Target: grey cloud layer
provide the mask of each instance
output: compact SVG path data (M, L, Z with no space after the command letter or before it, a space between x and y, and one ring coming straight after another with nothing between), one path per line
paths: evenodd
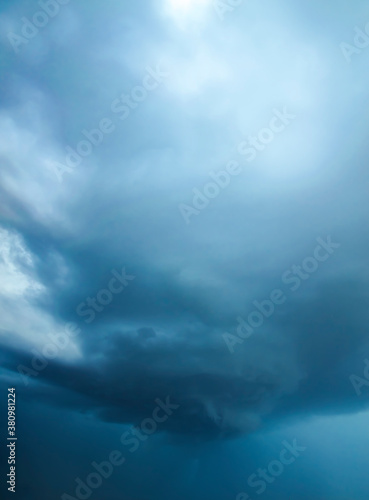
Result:
M51 360L47 368L31 381L30 394L38 394L53 403L87 410L105 421L135 423L145 417L155 398L170 395L181 409L162 428L177 433L206 437L226 437L253 430L264 421L288 414L356 411L366 406L365 400L356 397L348 377L362 362L368 344L367 274L368 237L364 229L367 222L366 135L361 124L366 120L368 77L362 71L364 59L358 59L349 68L338 46L361 15L362 7L323 7L338 14L330 32L317 14L317 5L303 6L304 16L289 1L279 7L244 5L221 24L215 15L199 30L182 31L160 14L160 2L149 3L147 9L116 1L108 13L72 2L17 56L3 43L5 69L0 127L7 135L0 143L2 166L2 226L23 236L24 245L35 258L35 275L46 291L26 299L31 309L54 320L57 325L78 321L82 333L75 340L81 357ZM232 356L224 343L222 333L233 332L237 315L248 315L254 301L263 299L279 285L281 274L310 255L317 236L332 235L342 248L325 266L322 266L301 289ZM296 114L296 121L250 164L243 163L243 172L187 228L178 211L178 204L186 202L193 187L206 184L209 171L223 168L229 160L245 161L236 150L240 142L255 134L267 123L276 107L286 107ZM50 163L64 161L67 145L75 146L83 138L82 130L94 128L106 116L114 99L128 92L143 79L146 67L163 59L171 75L59 185ZM94 297L109 281L111 270L125 267L136 279L88 324L76 309L88 297ZM19 362L30 365L32 357L22 343L28 332L17 331L17 324L4 341L3 366L16 373ZM10 7L5 12L6 19L16 25L18 8ZM57 27L69 35L58 41L55 34ZM261 8L271 7L264 18Z

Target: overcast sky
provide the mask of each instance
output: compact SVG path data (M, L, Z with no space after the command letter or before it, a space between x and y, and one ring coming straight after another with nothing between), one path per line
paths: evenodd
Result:
M368 307L368 199L369 9L364 1L297 2L262 0L148 0L144 2L84 0L32 2L19 0L0 4L0 159L1 171L0 222L1 412L5 416L7 387L17 387L17 484L15 497L24 500L92 498L108 500L211 499L218 500L366 500L368 489L369 318ZM77 492L78 484L116 449L126 458L100 486ZM2 446L2 483L9 470ZM281 452L290 446L291 463L283 463ZM268 470L269 480L260 478L260 468Z

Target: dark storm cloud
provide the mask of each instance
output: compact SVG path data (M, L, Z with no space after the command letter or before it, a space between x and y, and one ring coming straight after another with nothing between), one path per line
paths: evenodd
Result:
M52 27L26 48L28 59L6 53L6 63L14 73L15 90L5 81L6 91L12 95L1 117L1 130L8 130L12 140L2 145L4 228L22 237L23 246L34 258L32 275L44 288L43 292L22 296L30 311L44 319L42 335L7 322L5 330L12 333L4 348L3 367L16 371L18 364L31 364L28 347L34 342L40 350L48 334L70 321L77 321L82 331L74 340L79 356L51 361L28 388L54 404L77 404L75 394L82 397L82 408L109 422L139 422L148 415L155 399L170 396L181 408L162 428L180 434L227 437L252 430L264 421L284 414L358 411L365 403L355 395L348 376L360 367L368 340L366 302L368 238L365 233L368 179L363 167L366 149L362 127L352 130L354 116L360 125L366 116L362 106L367 80L360 73L361 62L350 72L339 50L343 17L328 34L320 25L321 46L314 42L311 25L299 32L306 18L287 2L284 9L268 13L266 25L252 24L246 13L234 18L234 33L211 18L201 35L193 28L174 29L175 17L169 22L155 2L146 9L118 3L100 18L100 9L73 5L54 21L71 34L56 47ZM231 355L221 336L226 331L234 333L239 315L247 315L254 300L262 300L281 285L282 273L312 254L317 237L329 235L342 246L257 332ZM268 123L275 107L285 107L297 117L284 134L276 138L251 167L244 163L244 172L186 227L177 206L192 199L192 190L206 185L209 169L221 170L237 154L237 145L250 134L255 135ZM157 65L163 56L170 75L167 82L143 101L125 122L115 121L116 130L59 184L49 163L65 161L65 146L77 148L83 129L93 130L103 116L111 116L111 102L143 81L146 65ZM124 268L136 279L87 325L77 312L78 305L107 286L112 271ZM257 6L249 7L252 22L261 17ZM250 43L262 25L263 43ZM40 39L50 51L37 54ZM316 19L315 7L305 6L312 19ZM281 29L293 20L296 32ZM216 35L224 28L228 41Z
M23 16L32 19L40 4L20 0L1 4L0 181L0 384L5 390L14 385L17 391L18 497L22 500L61 498L66 491L74 495L77 477L87 478L93 461L102 462L118 446L128 460L101 487L94 498L139 500L159 498L233 500L256 496L246 479L278 458L283 440L296 440L307 452L268 487L263 499L366 499L368 490L366 424L369 404L367 378L359 395L349 377L364 377L365 359L369 359L368 310L368 180L367 158L368 48L363 37L348 62L340 44L352 43L369 18L365 1L351 2L241 2L220 19L211 0L127 2L70 1L16 52L11 45L8 32L21 33ZM133 454L121 438L152 416L158 400L174 404L175 410ZM243 321L278 288L285 298L248 338L237 338L240 316ZM299 278L297 291L286 278L311 259L319 241L333 240L334 248L307 277ZM278 114L293 116L282 131L271 134L271 120ZM216 175L226 183L213 197L204 195ZM183 204L197 206L187 225L178 207ZM241 172L227 181L227 164L237 161ZM225 332L236 340L232 353L225 341ZM109 132L101 133L101 120L110 120ZM0 398L0 414L6 415L6 398ZM78 161L83 147L91 151ZM99 144L80 143L89 137ZM56 165L65 172L56 176Z
M364 286L337 281L337 283L320 287L310 299L295 300L266 327L268 331L249 339L233 356L209 329L197 327L193 331L163 332L157 333L154 328L142 328L137 331L103 331L99 324L94 333L87 330L79 333L84 357L78 364L50 361L29 389L30 397L47 400L51 404L74 406L76 410L92 412L96 417L109 422L138 424L151 413L156 398L164 399L169 396L171 401L181 406L161 429L204 439L211 437L229 437L256 429L264 419L278 418L282 415L353 412L364 408L369 401L357 397L348 377L361 362L360 349L368 344L366 325L360 319L365 313L363 298L366 293ZM20 364L32 368L32 360L28 354L13 350L7 353L2 366L13 369ZM72 394L55 392L54 387L66 388ZM42 389L38 388L37 382L43 382ZM81 396L79 403L73 392Z

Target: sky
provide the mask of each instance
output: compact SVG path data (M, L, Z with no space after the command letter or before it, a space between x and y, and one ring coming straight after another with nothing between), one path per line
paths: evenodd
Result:
M25 500L160 500L165 499L264 500L366 500L368 495L369 319L367 123L369 98L369 10L364 0L296 3L289 0L147 0L143 2L84 0L0 1L0 341L1 431L0 474L4 497ZM9 387L15 389L16 454L15 493L8 482L11 427L7 427Z

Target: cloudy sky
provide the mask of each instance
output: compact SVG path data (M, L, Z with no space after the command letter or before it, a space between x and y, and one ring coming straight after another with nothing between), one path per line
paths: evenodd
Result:
M0 3L0 191L0 360L2 430L1 483L8 498L24 500L171 500L256 500L365 500L369 489L368 466L369 433L368 193L369 9L364 0L295 3L291 0L148 0L144 2L85 0L16 1ZM7 389L16 387L16 494L7 491Z

